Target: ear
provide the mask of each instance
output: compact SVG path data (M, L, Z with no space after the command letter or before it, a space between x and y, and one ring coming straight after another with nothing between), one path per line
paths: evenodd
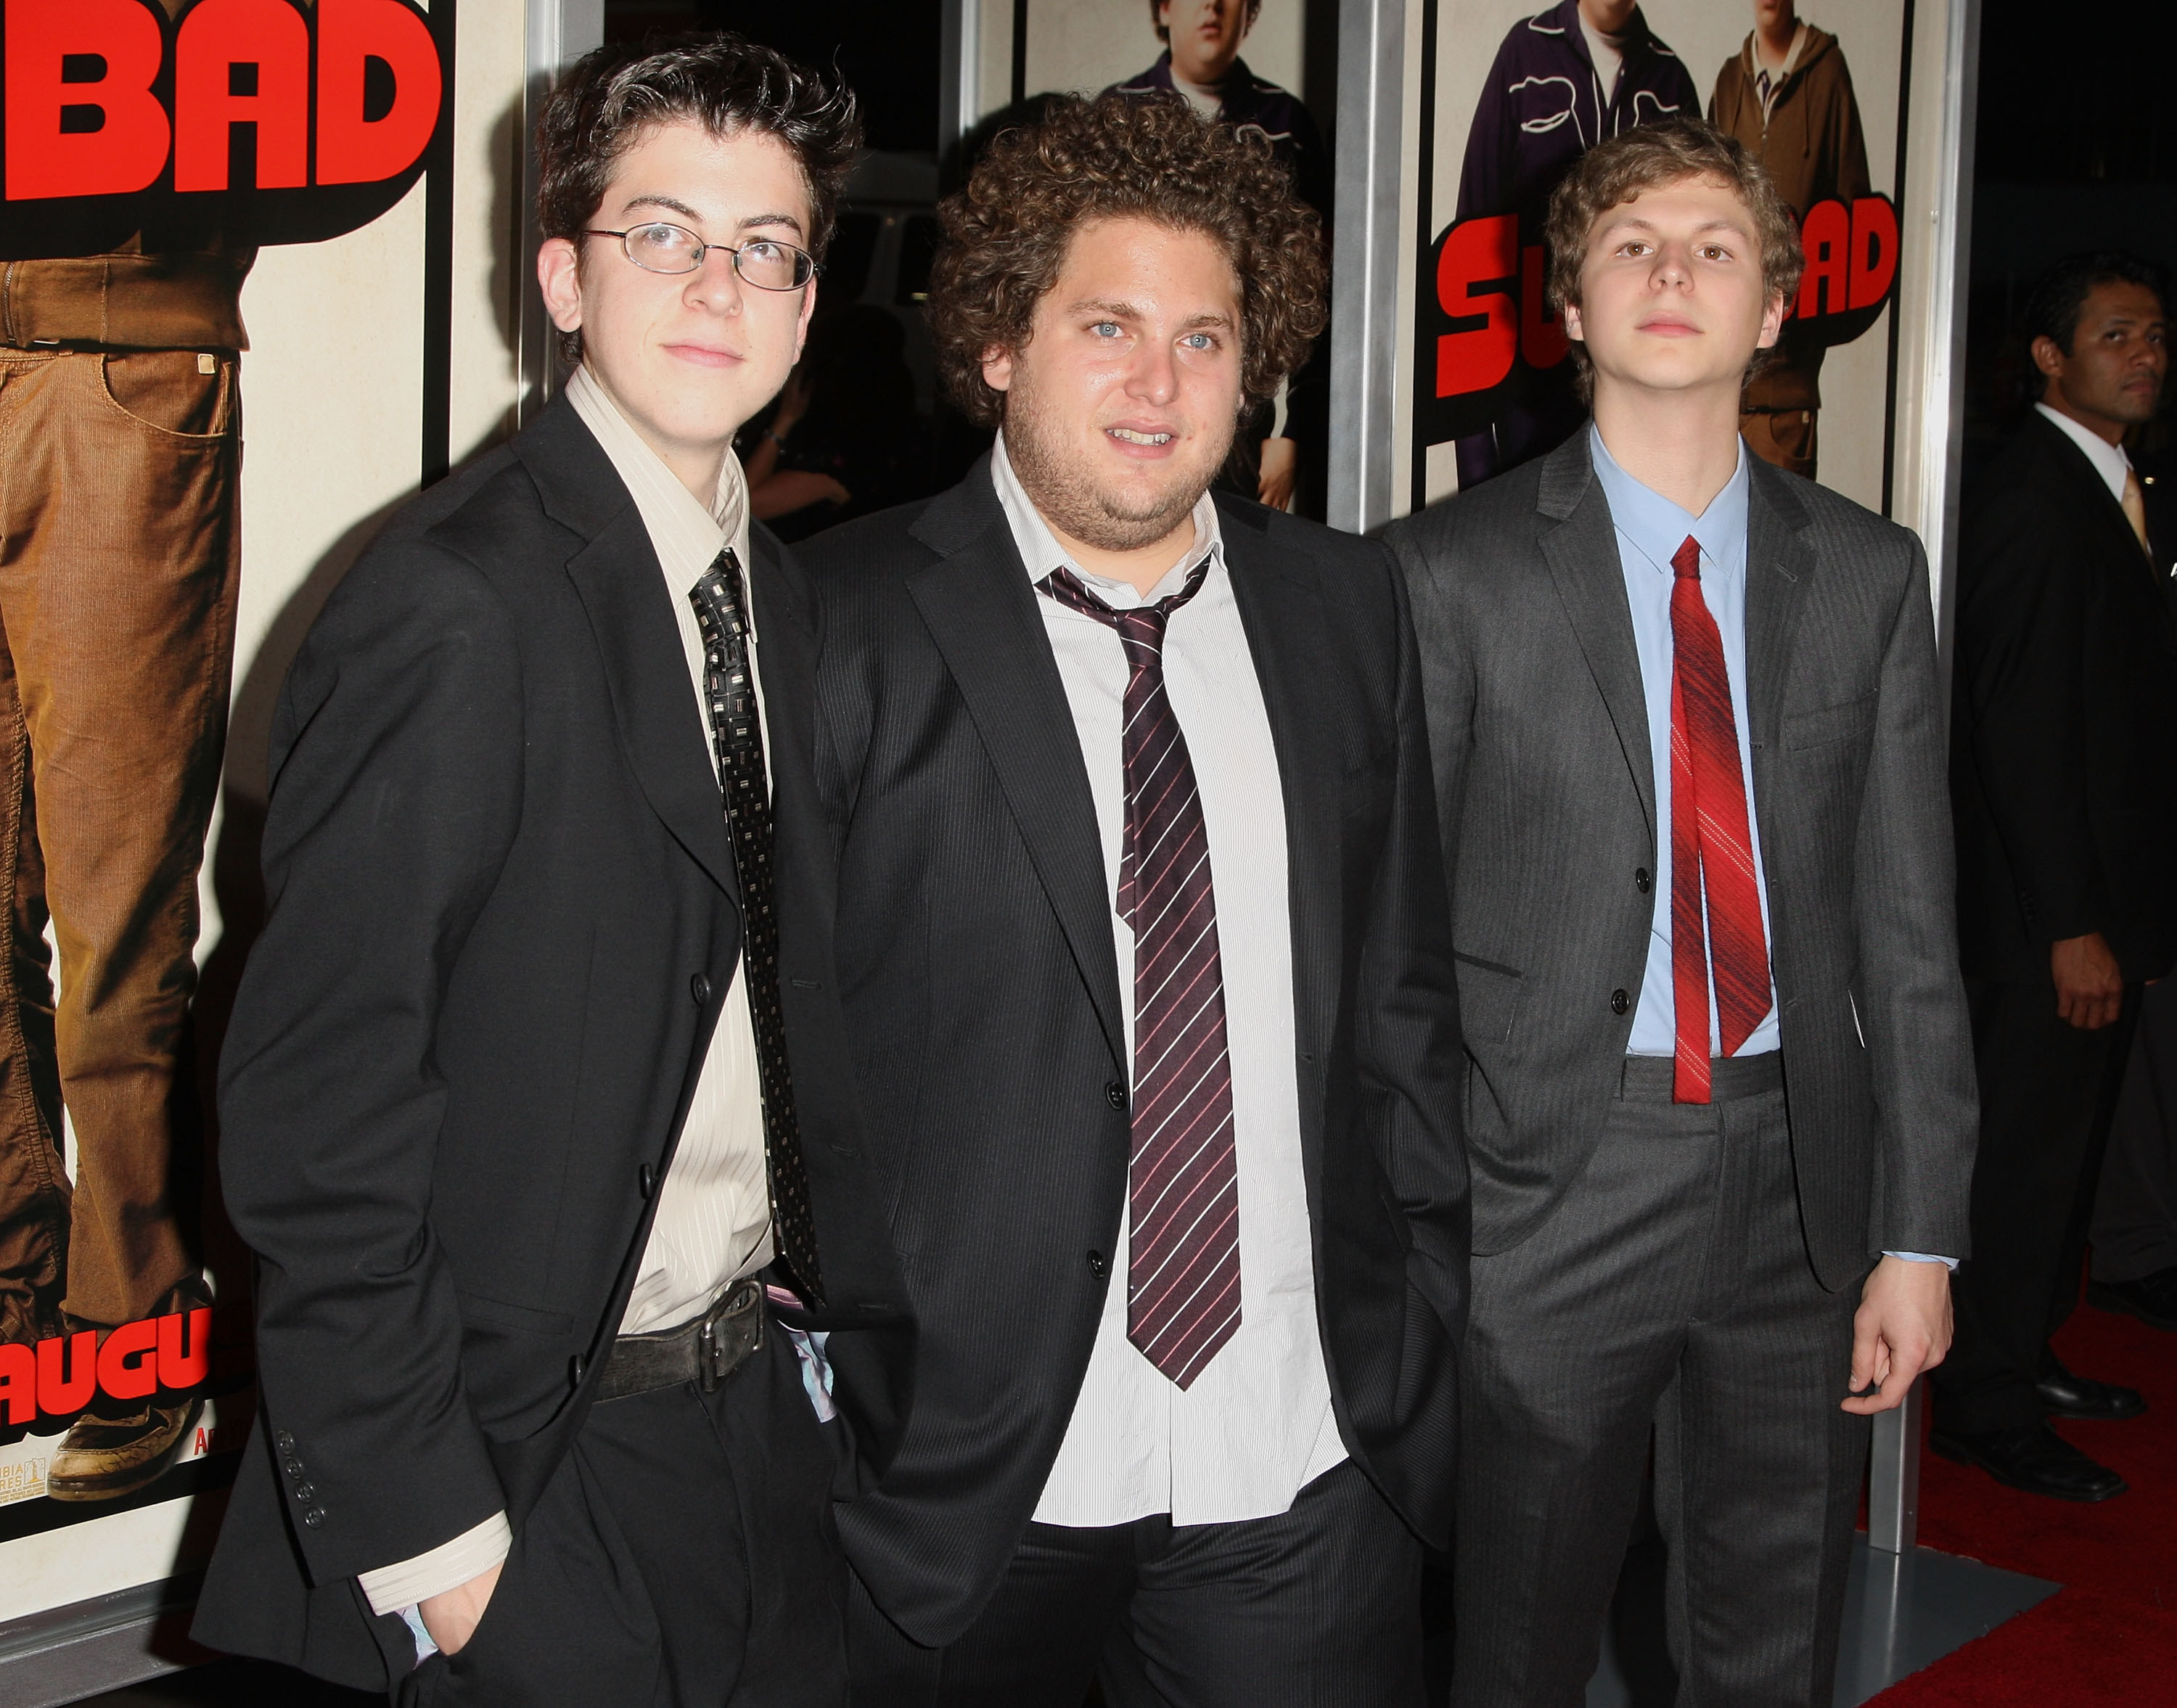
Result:
M804 303L795 329L794 360L797 363L801 357L816 301L818 281L814 276L804 288Z
M1009 390L1014 367L1013 353L997 346L991 346L984 352L981 366L982 378L993 390L1002 392Z
M1781 329L1788 312L1785 296L1780 292L1771 297L1765 306L1757 343L1757 349L1767 349L1774 347L1781 336Z
M2030 353L2035 366L2041 374L2049 379L2060 379L2065 367L2065 353L2054 340L2046 336L2035 337L2030 347Z
M553 237L541 244L537 259L537 280L543 298L554 325L562 332L577 330L582 324L578 250L571 240Z
M1575 341L1585 341L1580 308L1578 304L1569 303L1563 305L1560 312L1561 325L1567 339Z

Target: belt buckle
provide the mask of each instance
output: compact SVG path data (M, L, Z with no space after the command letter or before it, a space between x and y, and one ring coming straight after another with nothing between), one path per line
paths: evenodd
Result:
M737 1308L747 1304L751 1290L745 1283L729 1292L727 1297L699 1327L696 1338L697 1377L701 1390L707 1394L715 1392L726 1376L731 1373L739 1361L733 1339L720 1333L721 1325L737 1314ZM761 1318L759 1315L755 1344L760 1344ZM755 1295L756 1306L761 1311L761 1295Z

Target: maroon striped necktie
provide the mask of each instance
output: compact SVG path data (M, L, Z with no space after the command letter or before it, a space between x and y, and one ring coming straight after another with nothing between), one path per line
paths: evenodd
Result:
M1206 555L1180 592L1151 605L1117 611L1099 602L1068 569L1056 569L1040 586L1054 599L1116 630L1131 670L1123 702L1126 815L1116 911L1134 932L1135 1056L1129 1175L1128 1340L1168 1378L1185 1390L1237 1329L1241 1318L1238 1198L1230 1079L1218 936L1206 827L1187 743L1166 693L1161 652L1169 618L1203 586L1209 562Z
M1718 628L1700 591L1699 542L1689 536L1671 560L1676 574L1671 603L1673 652L1671 711L1672 799L1671 804L1672 971L1676 1034L1673 1100L1681 1103L1708 1103L1711 1090L1710 1001L1711 962L1721 1055L1733 1056L1773 1005L1771 974L1753 857L1747 797L1726 664Z

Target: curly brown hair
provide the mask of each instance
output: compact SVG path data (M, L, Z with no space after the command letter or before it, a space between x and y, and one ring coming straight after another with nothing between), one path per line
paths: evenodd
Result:
M1249 401L1268 400L1304 359L1328 319L1328 275L1319 216L1295 197L1289 173L1262 139L1205 120L1183 99L1107 94L1094 100L1054 98L1039 123L1000 133L976 164L965 187L939 205L942 241L932 268L928 307L940 374L956 401L979 425L1001 422L1004 396L984 382L982 366L990 351L1019 352L1028 342L1036 305L1056 283L1072 232L1091 220L1127 216L1213 237L1230 257L1241 288L1242 383Z
M1694 117L1677 117L1634 128L1596 146L1580 158L1552 195L1547 221L1548 300L1554 312L1580 304L1580 276L1589 239L1597 221L1610 210L1637 199L1642 192L1694 178L1710 179L1728 187L1744 205L1754 225L1765 292L1790 299L1800 282L1803 259L1798 224L1761 161L1738 139ZM1585 343L1574 340L1571 346L1580 396L1588 397L1593 378ZM1749 375L1773 357L1774 351L1759 351L1749 368Z
M809 190L812 220L805 246L821 263L833 232L838 204L863 140L855 96L843 85L834 86L779 53L729 32L717 30L601 46L581 57L555 85L537 125L539 224L543 237L575 241L592 223L619 158L652 127L684 120L700 123L714 137L752 132L776 137L798 161ZM560 334L562 353L570 363L581 360L581 334Z

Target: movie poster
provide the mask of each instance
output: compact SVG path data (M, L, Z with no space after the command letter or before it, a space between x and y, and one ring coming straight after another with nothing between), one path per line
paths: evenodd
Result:
M253 1408L248 1258L218 1215L212 1084L226 1009L262 909L257 850L271 708L287 663L320 603L384 516L410 493L512 424L521 371L521 117L527 49L523 0L0 0L0 883L7 887L0 994L0 1699L30 1637L91 1635L180 1596L206 1555Z
M1891 510L1898 465L1896 296L1901 278L1906 93L1915 8L1909 0L1416 0L1419 50L1410 389L1410 447L1398 509L1416 509L1540 456L1564 440L1585 417L1563 328L1544 299L1542 224L1550 194L1578 156L1601 139L1678 113L1709 117L1760 156L1800 222L1808 264L1777 357L1749 385L1741 426L1754 452L1879 510Z

